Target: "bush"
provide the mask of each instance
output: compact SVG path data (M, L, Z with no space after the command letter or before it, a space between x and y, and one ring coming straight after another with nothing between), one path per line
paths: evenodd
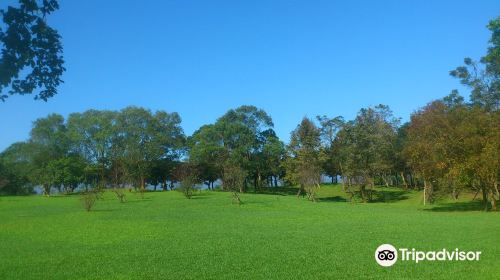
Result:
M88 191L83 194L80 199L85 210L89 212L95 204L98 198L98 195L93 191Z
M114 188L113 191L116 195L119 201L122 203L126 202L126 197L125 192L123 188Z
M198 181L196 180L195 176L188 176L181 180L181 181L179 190L183 193L186 198L191 199L196 189L196 185Z
M245 179L247 175L246 171L240 167L236 165L227 165L224 167L223 182L223 187L224 189L232 192L232 203L242 204L240 197L240 193L244 191L243 190L245 182Z

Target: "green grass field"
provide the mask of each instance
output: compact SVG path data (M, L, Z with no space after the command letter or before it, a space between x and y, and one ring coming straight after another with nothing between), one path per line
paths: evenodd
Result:
M127 193L128 202L121 204L112 193L106 193L103 200L98 201L92 212L85 212L76 195L45 198L40 196L0 197L0 279L258 279L357 279L361 278L492 279L500 275L500 213L484 213L480 211L469 211L470 196L457 203L442 203L434 208L421 206L421 193L379 188L378 203L348 203L339 186L322 186L319 203L312 203L291 195L263 194L246 194L242 196L244 205L231 205L231 194L220 192L202 192L189 201L179 192L146 193L144 200L132 193ZM374 260L374 250L382 243L423 250L455 249L482 251L481 260L476 262L399 262L389 268L380 267Z

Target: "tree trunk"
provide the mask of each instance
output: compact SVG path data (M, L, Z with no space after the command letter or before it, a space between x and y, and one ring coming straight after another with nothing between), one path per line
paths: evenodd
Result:
M408 185L405 178L404 172L400 172L400 176L401 176L404 187L405 191L406 190L408 189Z
M383 175L382 178L387 188L388 186L389 188L389 183L386 177L386 175Z
M486 187L482 187L483 205L484 203L484 211L488 211L488 206L487 191Z
M50 186L49 186L45 184L42 187L43 191L43 195L48 196L46 197L50 197Z
M304 186L301 184L297 193L297 198L299 198L301 194L304 195L305 189L304 191Z
M427 182L425 178L424 180L424 206L426 205L427 197L426 190L427 192Z
M141 176L140 183L140 190L143 191L145 190L145 180L143 176Z
M497 210L496 203L496 199L495 194L493 190L491 190L491 195L490 195L492 211L496 211Z
M360 187L360 192L362 199L362 200L364 203L367 202L366 193L366 187L363 183Z

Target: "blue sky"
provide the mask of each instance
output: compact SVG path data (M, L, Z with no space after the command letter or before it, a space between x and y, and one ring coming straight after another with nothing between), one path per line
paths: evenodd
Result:
M203 124L211 123L228 110L244 104L254 105L266 110L273 118L278 135L287 142L290 133L304 116L326 115L353 118L360 108L381 103L389 105L398 117L407 120L412 112L432 100L442 97L455 88L460 88L459 83L448 75L448 71L461 64L464 57L478 58L484 54L490 34L485 27L489 20L500 15L499 1L296 1L187 1L92 0L80 1L61 0L59 11L49 17L48 22L58 29L63 38L66 71L58 95L47 102L35 101L29 96L12 97L0 106L0 151L14 142L27 139L32 121L53 112L65 115L90 109L119 109L132 105L180 113L186 134L190 134Z

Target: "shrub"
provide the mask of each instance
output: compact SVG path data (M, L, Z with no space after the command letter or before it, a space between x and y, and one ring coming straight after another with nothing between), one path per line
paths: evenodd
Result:
M80 199L85 210L89 212L95 204L96 200L98 199L98 195L93 191L84 192Z
M198 181L195 176L191 175L189 176L187 176L181 180L181 182L179 190L183 193L186 198L191 199L196 189L196 185L198 182Z
M113 191L116 195L119 201L122 203L126 202L126 197L125 192L123 188L114 188Z

